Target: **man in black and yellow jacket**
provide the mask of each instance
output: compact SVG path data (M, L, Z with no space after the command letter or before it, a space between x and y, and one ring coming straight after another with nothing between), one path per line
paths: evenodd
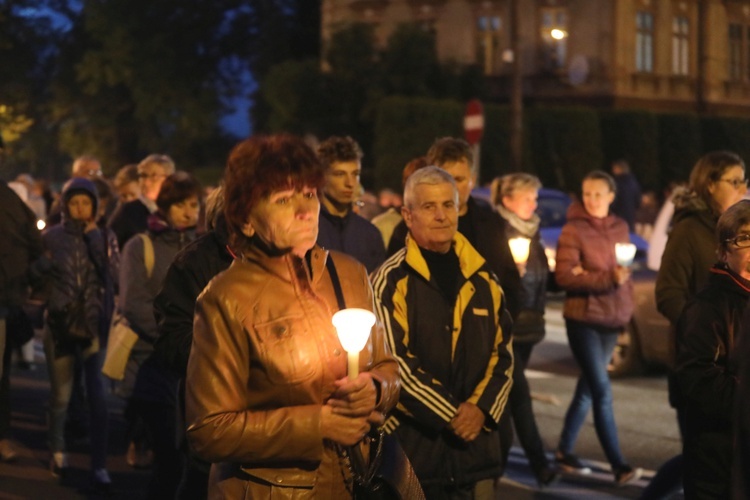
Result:
M494 498L495 480L500 474L502 463L497 427L510 390L513 361L510 340L510 322L501 288L485 260L457 230L458 196L455 183L451 175L436 167L426 167L412 174L405 187L403 215L409 230L406 247L387 260L373 276L377 315L385 326L387 340L400 365L402 389L398 405L386 423L388 432L396 432L428 498Z

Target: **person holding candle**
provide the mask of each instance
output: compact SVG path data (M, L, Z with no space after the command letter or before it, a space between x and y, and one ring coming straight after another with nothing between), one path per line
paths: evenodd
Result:
M505 223L505 233L518 266L521 284L520 291L520 312L513 324L513 353L514 357L513 384L509 398L509 406L503 418L512 420L518 438L528 458L532 470L540 486L547 486L558 478L557 472L549 465L542 440L534 418L530 389L524 373L534 346L545 337L545 322L544 315L549 267L540 236L539 227L540 219L536 213L538 192L542 185L537 177L526 173L513 173L497 179L491 185L491 201Z
M347 376L347 356L332 322L339 290L348 307L373 310L373 295L364 266L348 256L316 247L320 203L317 192L324 182L324 170L315 153L302 139L290 135L254 136L237 144L230 154L225 173L225 216L234 263L210 282L197 300L192 344L186 374L186 415L190 445L198 456L213 463L209 481L209 498L353 498L352 474L340 447L358 445L372 426L383 424L383 417L397 402L400 385L397 365L388 348L380 325L374 326L359 359L359 375L351 381Z
M502 455L498 427L512 383L513 359L510 338L510 318L505 305L505 296L487 262L457 229L459 214L459 193L452 175L434 165L414 171L406 182L402 214L409 230L405 248L386 261L373 276L377 314L386 328L386 337L399 363L403 386L398 406L385 424L387 431L396 433L428 499L495 499L496 479L502 471Z
M560 287L566 291L563 313L570 348L581 370L573 398L567 411L556 454L557 465L566 472L590 473L591 469L582 463L573 453L575 442L589 410L593 405L594 423L598 439L612 468L617 485L624 485L639 478L642 471L627 464L620 449L612 404L612 392L607 367L619 334L630 321L634 308L633 288L629 268L619 265L616 260L615 242L629 242L628 223L608 212L615 197L615 183L610 175L602 171L593 171L585 176L582 182L582 203L574 202L570 207L558 241L555 277Z

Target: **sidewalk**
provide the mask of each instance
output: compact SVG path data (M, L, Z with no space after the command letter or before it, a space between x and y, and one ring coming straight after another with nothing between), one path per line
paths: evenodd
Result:
M49 392L49 380L40 342L37 338L35 371L21 370L14 365L11 375L11 402L12 417L10 438L19 451L19 458L11 463L0 463L0 500L41 499L67 500L72 499L98 498L86 492L89 482L89 463L88 446L86 442L68 443L71 470L63 486L48 470L50 455L48 449L46 415ZM109 395L110 430L108 467L113 483L112 494L106 498L129 500L145 497L150 477L150 471L136 471L126 464L124 455L127 445L125 435L125 422L123 416L123 402L114 395Z

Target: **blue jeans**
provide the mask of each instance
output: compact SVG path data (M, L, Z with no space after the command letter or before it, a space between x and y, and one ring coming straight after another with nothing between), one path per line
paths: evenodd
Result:
M581 370L574 396L567 411L559 443L559 450L566 454L571 453L580 430L593 403L594 422L597 436L608 460L613 468L625 465L620 449L612 403L612 392L607 367L616 343L618 335L610 330L566 319L567 336L572 353Z

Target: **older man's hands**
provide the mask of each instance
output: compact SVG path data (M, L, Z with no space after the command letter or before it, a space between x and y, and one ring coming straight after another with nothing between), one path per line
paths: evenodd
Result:
M465 402L460 404L456 414L450 423L450 427L454 434L466 442L470 442L477 438L485 421L485 414L479 407L471 403Z

